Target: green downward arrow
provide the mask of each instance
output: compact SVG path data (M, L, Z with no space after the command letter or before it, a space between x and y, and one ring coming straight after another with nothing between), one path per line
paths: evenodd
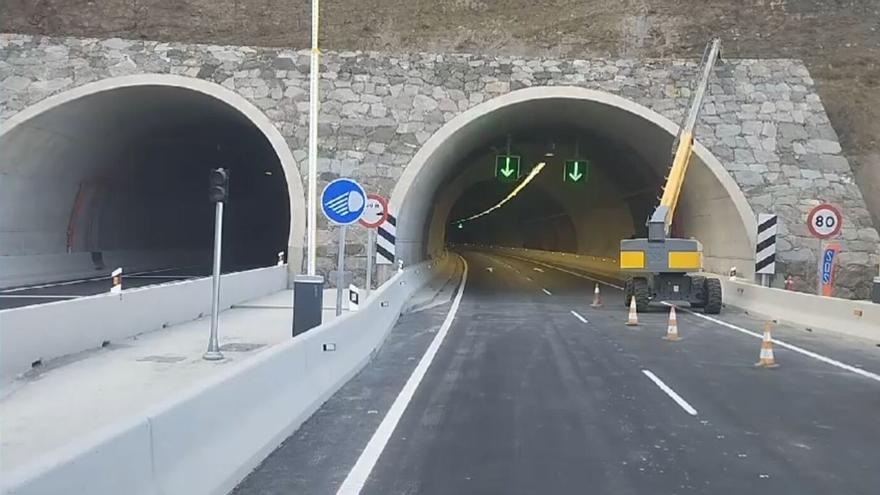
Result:
M520 170L520 157L513 155L497 155L495 162L495 175L498 180L508 183L513 182L519 178Z
M510 159L509 156L506 160L505 167L500 170L502 174L506 177L510 177L515 171L515 169L510 168Z
M576 182L577 181L583 177L583 174L579 172L579 164L578 162L574 162L573 169L573 171L568 174L571 179Z

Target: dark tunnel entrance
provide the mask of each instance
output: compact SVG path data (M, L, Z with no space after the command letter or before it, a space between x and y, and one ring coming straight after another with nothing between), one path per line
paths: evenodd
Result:
M486 143L459 164L458 174L447 183L447 189L465 189L457 196L449 211L446 232L446 243L490 245L575 253L580 252L610 254L615 250L607 238L644 235L645 221L662 186L660 179L648 163L624 143L592 134L574 132L570 129L547 126L542 128L512 128L508 134ZM496 156L520 156L521 179L508 183L494 171ZM510 196L539 164L544 164L534 177L501 207L475 219L460 221L487 210ZM579 166L575 182L567 176L566 162L577 160Z
M208 201L208 175L210 168L223 167L230 170L230 199L225 208L223 270L231 271L275 264L278 252L287 251L290 223L288 187L281 161L266 136L250 119L229 104L208 94L182 87L157 85L135 85L100 91L62 103L23 122L3 134L0 190L2 223L0 227L0 256L16 257L23 265L46 256L73 260L87 252L96 266L105 263L141 270L165 267L210 266L213 232L214 205Z

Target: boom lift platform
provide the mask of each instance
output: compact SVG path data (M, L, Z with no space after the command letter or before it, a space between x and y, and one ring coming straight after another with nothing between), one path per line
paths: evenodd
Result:
M721 39L714 39L708 46L701 65L701 78L693 94L689 112L677 138L676 151L660 202L647 222L648 238L620 240L620 270L628 276L625 285L626 304L634 297L639 310L645 310L650 302L675 301L687 301L694 307L702 307L707 314L719 314L722 306L722 292L720 280L716 278L689 274L702 271L702 245L697 239L669 238L672 222L693 150L694 139L693 133L712 71L721 53Z

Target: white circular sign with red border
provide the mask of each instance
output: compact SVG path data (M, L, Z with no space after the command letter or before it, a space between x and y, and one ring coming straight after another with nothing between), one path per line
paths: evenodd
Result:
M363 214L358 222L365 227L370 228L377 228L387 220L388 214L388 207L386 199L376 194L368 194L366 203Z
M842 227L843 218L840 212L835 206L828 204L821 204L810 211L807 221L808 228L812 235L818 238L823 239L831 238L839 234Z

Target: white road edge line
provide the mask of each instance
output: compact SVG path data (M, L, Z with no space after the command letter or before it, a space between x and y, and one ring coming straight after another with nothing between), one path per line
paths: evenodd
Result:
M464 266L461 284L448 313L439 330L369 441L353 467L337 491L337 495L357 495L361 491L419 385L436 355L452 324L461 302L466 287L468 271L468 264L464 258L460 257Z
M825 363L876 381L880 383L880 375L835 360L777 339L773 337L772 342L782 347L812 358ZM730 323L684 308L677 306L675 307L680 310L706 320L757 338L762 339L763 335L740 327ZM663 303L669 307L670 303Z
M542 288L542 290L546 295L551 296L552 296L552 293L548 290L544 288Z
M692 406L654 374L650 370L642 369L642 372L660 388L664 392L689 414L695 417L698 413Z
M580 314L573 310L571 310L571 314L574 316L583 323L586 324L588 324L588 320L587 320L581 315Z

